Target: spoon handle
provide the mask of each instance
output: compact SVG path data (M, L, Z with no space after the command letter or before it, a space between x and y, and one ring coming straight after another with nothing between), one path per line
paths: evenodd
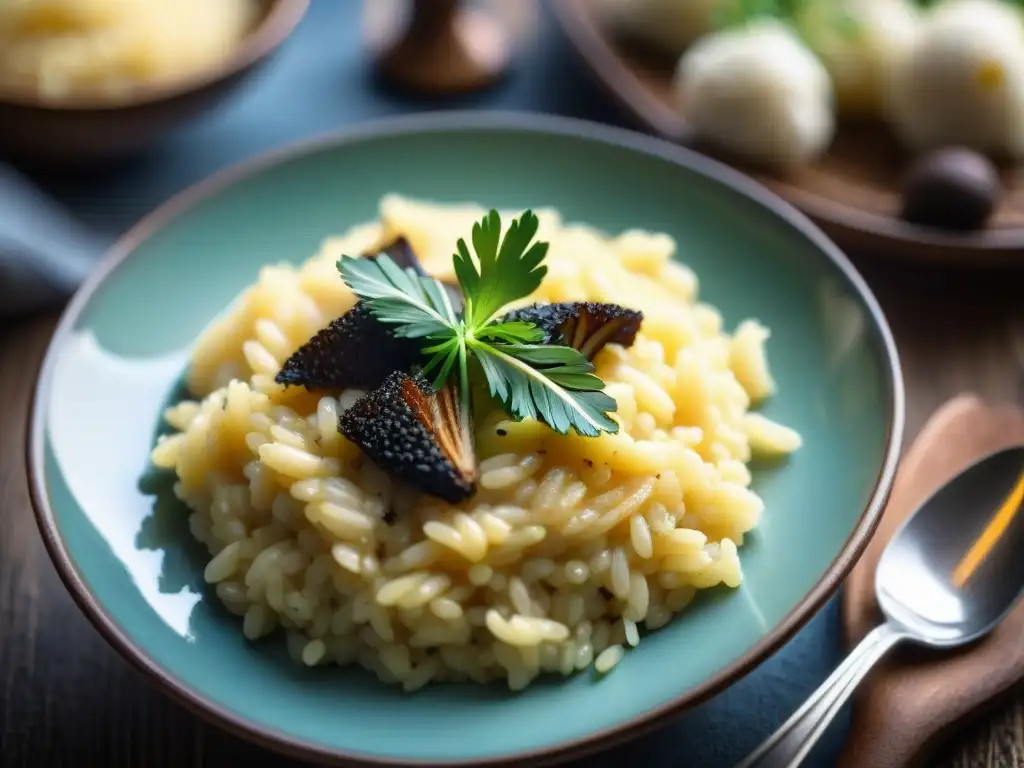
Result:
M754 751L747 756L736 768L797 768L811 750L859 683L880 659L897 643L907 638L906 634L885 622L871 631L832 674L784 724Z

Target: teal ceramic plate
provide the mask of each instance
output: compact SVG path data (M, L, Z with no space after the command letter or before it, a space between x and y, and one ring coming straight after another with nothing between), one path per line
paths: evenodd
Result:
M116 648L178 699L226 728L308 759L375 765L503 764L567 757L637 734L736 681L781 645L819 609L852 566L875 526L895 469L903 426L902 385L894 343L876 301L845 257L804 217L741 175L687 151L628 132L563 119L457 112L377 123L263 157L227 171L172 200L129 233L70 304L45 360L33 409L29 440L33 495L43 536L60 573L83 610ZM185 512L169 494L169 481L147 468L161 405L172 396L194 337L268 262L306 259L324 236L375 216L379 197L387 192L451 202L476 201L500 208L555 206L568 218L612 231L635 227L669 232L701 279L703 297L720 308L730 326L751 315L771 327L770 355L780 391L765 412L802 432L806 444L786 465L756 472L756 487L768 506L763 523L741 552L746 579L742 589L709 595L667 627L652 634L603 681L587 673L511 695L500 687L438 686L407 697L358 670L300 669L287 660L282 639L246 644L239 625L202 586L202 553L188 536Z

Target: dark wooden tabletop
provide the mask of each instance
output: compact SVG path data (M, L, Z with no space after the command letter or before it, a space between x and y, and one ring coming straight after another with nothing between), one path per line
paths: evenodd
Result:
M72 602L53 569L37 532L27 493L23 448L27 406L41 358L57 318L46 315L0 326L0 760L3 766L143 766L238 766L267 754L201 721L162 695L105 644ZM1024 274L966 274L896 267L876 261L861 266L889 316L903 361L908 401L908 441L917 433L927 416L946 399L959 392L973 391L992 401L1024 403ZM936 765L1006 768L1024 766L1024 694L956 737Z

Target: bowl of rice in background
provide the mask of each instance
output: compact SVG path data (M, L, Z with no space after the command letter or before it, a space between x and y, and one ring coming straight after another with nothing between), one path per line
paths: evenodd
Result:
M47 548L73 597L112 645L179 700L223 727L303 759L350 765L505 765L566 759L638 735L737 681L787 641L835 591L871 536L892 481L903 431L902 382L894 343L875 299L841 252L801 215L743 176L686 150L621 130L566 119L508 114L443 113L374 123L242 163L184 193L129 232L69 306L43 364L30 424L29 457L33 500ZM608 345L593 362L618 406L619 433L590 438L556 435L537 421L514 422L496 408L475 424L481 478L475 496L455 506L410 492L338 434L339 419L363 393L283 388L274 378L289 354L355 301L334 267L339 256L371 253L402 235L431 275L450 278L455 241L492 206L508 221L528 207L538 214L549 272L530 302L605 301L645 313L631 346Z
M0 4L0 152L16 161L53 166L83 165L121 158L141 149L181 123L217 105L248 76L264 64L298 25L310 0L174 0L6 0Z

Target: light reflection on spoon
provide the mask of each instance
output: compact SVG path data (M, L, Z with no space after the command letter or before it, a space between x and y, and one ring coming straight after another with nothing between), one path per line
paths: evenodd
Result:
M985 528L957 566L952 575L952 582L955 587L962 588L982 563L1008 529L1014 518L1024 504L1024 468L1021 473L1016 485Z

